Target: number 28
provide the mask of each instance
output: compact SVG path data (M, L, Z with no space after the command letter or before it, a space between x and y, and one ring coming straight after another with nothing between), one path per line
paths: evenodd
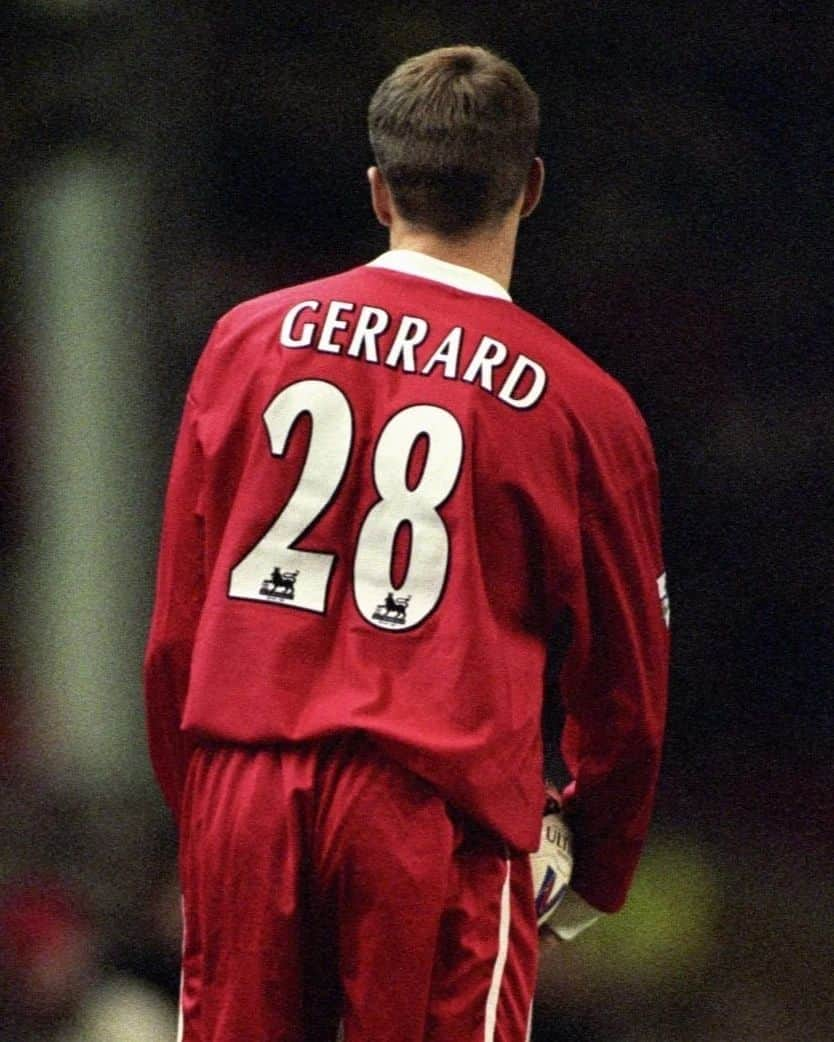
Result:
M436 607L443 593L449 557L449 535L438 510L451 494L457 482L463 458L463 435L457 419L448 411L435 405L406 406L385 423L375 443L372 478L379 498L368 511L359 530L353 564L353 587L356 606L365 620L381 629L410 629L422 622ZM338 494L352 453L354 429L351 407L345 394L331 383L314 379L296 382L280 391L263 412L272 455L282 457L296 419L306 412L311 418L310 440L298 484L268 531L230 573L229 596L324 613L336 554L296 549L294 544L313 527ZM409 565L400 587L392 591L391 566L398 529L405 522L411 527ZM427 453L419 482L411 489L407 481L409 460L419 437L427 437ZM291 596L275 601L276 582L284 582ZM397 609L392 616L384 610L386 604Z

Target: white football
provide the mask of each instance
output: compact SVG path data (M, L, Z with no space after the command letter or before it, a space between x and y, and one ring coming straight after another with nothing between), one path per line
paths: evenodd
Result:
M573 862L573 848L571 831L560 813L550 812L543 816L540 844L538 850L530 856L533 881L533 889L538 925L542 926L553 913L566 893L571 877Z

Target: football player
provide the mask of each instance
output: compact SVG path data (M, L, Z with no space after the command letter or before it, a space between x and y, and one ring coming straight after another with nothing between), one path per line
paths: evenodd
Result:
M509 292L518 225L537 207L543 184L537 97L516 67L481 48L458 45L410 58L385 78L370 101L369 130L376 163L368 172L373 211L390 236L390 250L361 267L245 302L217 322L190 384L168 488L145 678L151 756L162 790L179 823L185 928L181 1013L185 1042L326 1042L342 1030L346 1042L522 1042L528 1035L540 944L529 854L539 846L545 799L542 716L557 706L564 715L560 752L572 779L559 797L573 833L574 880L546 925L552 937L570 938L597 916L622 906L644 841L658 772L666 690L667 634L657 578L662 575L656 470L647 428L626 392L575 346L513 302ZM552 884L537 905L550 911Z

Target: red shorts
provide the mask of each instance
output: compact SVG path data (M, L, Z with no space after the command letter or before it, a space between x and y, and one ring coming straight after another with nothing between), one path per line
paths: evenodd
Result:
M333 1042L341 1028L345 1042L523 1042L527 1038L537 965L537 935L528 856L508 853L502 841L454 813L432 787L382 755L366 738L353 734L305 746L258 748L219 746L197 748L189 766L181 829L181 868L185 913L182 1007L184 1042Z

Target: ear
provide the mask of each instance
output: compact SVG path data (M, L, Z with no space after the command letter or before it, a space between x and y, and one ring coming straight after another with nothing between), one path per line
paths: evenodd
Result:
M535 157L528 173L523 195L521 217L525 218L533 212L539 203L542 193L545 175L543 160L539 157Z
M385 227L390 227L393 219L393 210L390 191L378 167L372 166L367 169L367 175L370 187L372 209L379 223Z

